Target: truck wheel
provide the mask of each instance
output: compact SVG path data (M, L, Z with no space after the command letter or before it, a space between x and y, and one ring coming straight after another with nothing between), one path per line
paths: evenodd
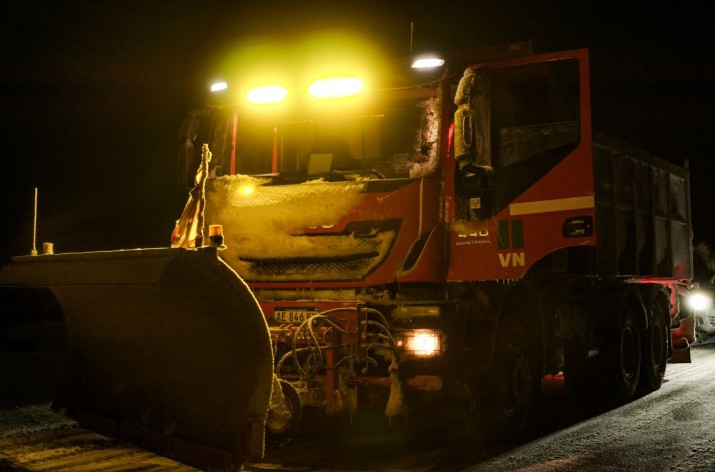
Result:
M665 320L667 313L663 304L660 300L653 300L653 319L645 334L643 345L643 354L641 371L640 388L643 393L648 393L657 390L661 387L663 381L666 368L668 353L668 332Z
M522 434L527 428L532 412L534 400L537 390L536 383L539 379L534 371L532 353L529 348L529 339L525 326L521 323L511 320L506 320L505 324L499 329L489 392L486 415L499 439L513 439Z
M266 438L269 443L278 445L286 442L294 437L298 430L301 422L302 412L300 397L295 387L285 380L280 380L281 390L285 399L287 408L290 413L290 418L283 418L277 415L270 409L269 409L266 421Z
M614 399L618 401L628 401L634 397L639 380L642 362L641 339L641 331L633 306L625 306L618 322L616 331L608 347L606 359L606 369L613 384Z

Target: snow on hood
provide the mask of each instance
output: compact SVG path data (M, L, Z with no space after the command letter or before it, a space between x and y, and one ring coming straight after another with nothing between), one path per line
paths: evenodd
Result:
M268 276L256 273L250 260L269 259L332 258L372 253L387 254L395 232L379 234L374 238L356 238L350 234L333 235L321 237L304 235L304 229L336 225L342 218L359 205L363 197L364 184L360 182L327 182L323 180L316 180L294 185L265 185L269 180L242 175L221 177L206 184L206 224L223 224L226 248L221 257L247 280L309 280L336 278L340 279L361 277L368 268L363 266L355 269L360 273L346 274L344 267L333 266L313 267L313 271L332 270L332 274L305 273L305 268L298 267L284 274ZM371 265L379 264L380 256Z

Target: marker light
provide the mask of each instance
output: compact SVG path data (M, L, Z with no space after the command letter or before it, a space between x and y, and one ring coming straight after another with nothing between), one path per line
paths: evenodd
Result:
M247 93L246 96L249 102L256 104L272 104L281 102L287 97L288 91L280 85L274 84L252 87Z
M688 304L692 311L702 311L706 310L711 307L712 303L712 299L709 295L702 292L692 292L688 297Z
M225 90L229 87L228 86L226 82L217 82L213 84L212 84L210 88L211 92L213 93Z
M417 59L412 63L412 68L417 69L423 69L434 68L442 66L445 62L445 60L441 58L433 57L427 57L423 58Z
M215 224L213 225L209 225L209 242L211 246L219 247L223 246L224 242L223 227L219 224Z
M314 82L308 87L308 91L313 97L323 99L340 98L352 96L359 94L363 88L363 84L360 79L353 77L335 77L318 80Z

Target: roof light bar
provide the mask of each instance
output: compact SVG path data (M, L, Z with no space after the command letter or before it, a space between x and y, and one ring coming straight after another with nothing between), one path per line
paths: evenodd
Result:
M325 99L329 99L349 97L359 94L363 89L363 84L360 79L353 77L335 77L331 78L321 79L310 84L308 88L308 93L316 98Z
M268 85L264 85L251 88L247 93L246 96L249 102L256 104L274 104L283 101L288 95L288 91L283 86L276 84L270 84Z

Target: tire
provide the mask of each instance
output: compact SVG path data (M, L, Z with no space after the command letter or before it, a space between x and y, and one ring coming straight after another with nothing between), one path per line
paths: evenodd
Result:
M302 410L300 397L295 387L285 380L280 380L281 389L286 402L287 407L291 414L291 418L285 419L281 418L275 415L273 411L269 409L266 421L266 439L269 444L280 445L292 439L298 432L302 417Z
M668 329L666 325L666 320L667 312L665 307L659 299L654 299L652 306L652 319L650 325L646 331L643 341L641 375L639 388L641 392L648 393L658 390L661 386L664 378L668 355Z
M527 430L532 416L540 378L535 372L533 353L529 346L530 339L524 324L511 320L507 320L499 330L496 347L495 358L490 377L491 383L487 395L488 402L485 406L485 417L498 439L503 440L509 440L517 438Z
M630 400L634 397L639 383L642 361L641 329L634 308L628 304L622 308L616 327L615 334L610 342L605 360L606 364L605 369L613 387L611 391L614 401L625 402Z

